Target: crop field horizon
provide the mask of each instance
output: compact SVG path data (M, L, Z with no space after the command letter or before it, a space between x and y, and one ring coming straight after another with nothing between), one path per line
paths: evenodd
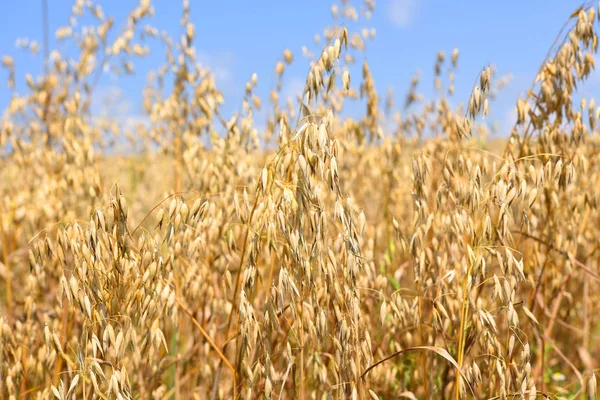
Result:
M541 54L533 81L524 83L508 107L502 93L512 78L485 58L471 77L459 68L464 53L455 46L435 52L430 89L423 89L423 74L414 73L405 93L374 83L380 78L389 84L398 55L387 49L391 39L378 12L403 28L412 23L399 1L341 0L330 5L327 23L299 49L296 30L277 18L256 30L291 44L269 58L256 48L252 65L268 65L269 74L250 73L240 87L230 71L234 56L210 57L204 50L221 42L196 23L191 10L218 12L245 52L244 32L235 22L244 12L254 25L262 24L264 3L240 3L238 14L205 2L177 2L177 12L156 1L141 0L127 13L108 14L102 1L75 0L58 28L48 16L62 6L42 0L41 37L29 38L14 32L18 49L0 54L3 73L0 126L0 399L211 399L312 399L597 399L600 365L600 137L597 126L600 110L593 97L600 16L599 3L574 4L553 44L523 39L523 47ZM325 19L307 3L288 5L310 28ZM401 55L408 64L420 52L416 44ZM486 36L473 32L467 40L487 47ZM423 3L407 0L403 5L415 11ZM176 22L176 29L158 28Z

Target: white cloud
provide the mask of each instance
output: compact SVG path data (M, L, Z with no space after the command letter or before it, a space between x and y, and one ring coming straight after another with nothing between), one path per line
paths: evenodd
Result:
M152 126L152 122L149 116L141 114L136 114L132 115L126 115L119 119L122 121L124 129L136 130L139 125L149 128Z
M503 120L500 121L500 134L508 137L511 133L512 128L513 128L517 121L517 112L515 106L511 106L511 107L507 109L504 113Z
M289 79L286 84L284 79L284 84L282 89L282 93L281 100L286 103L282 104L287 104L288 98L291 98L295 105L297 103L297 99L299 95L301 96L305 86L306 79L298 76L294 76Z
M98 87L93 94L92 103L92 108L94 111L92 117L98 120L107 119L118 122L124 128L134 129L139 124L149 127L151 124L150 118L146 115L134 110L134 107L130 97L128 97L125 91L116 85Z
M215 82L218 88L222 89L227 88L231 88L232 79L233 77L232 68L235 62L235 55L231 52L220 52L212 54L204 52L198 52L197 57L201 66L210 69L215 78Z
M96 88L92 95L92 109L96 115L104 117L115 114L124 115L131 113L132 105L130 100L119 86L115 85L109 85L105 86L100 86Z
M388 18L393 25L398 28L402 29L406 28L410 26L417 11L418 7L418 0L388 0L388 4L387 9Z

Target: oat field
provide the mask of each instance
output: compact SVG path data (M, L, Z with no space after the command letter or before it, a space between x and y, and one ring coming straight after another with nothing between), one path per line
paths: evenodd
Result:
M374 0L337 2L317 53L301 55L283 49L273 69L274 87L267 99L255 94L261 76L249 76L239 110L230 116L221 111L225 99L211 70L198 65L190 7L202 6L183 1L182 37L170 37L153 27L154 9L149 0L141 0L121 26L95 2L76 0L70 22L51 35L77 49L72 55L48 50L43 73L36 77L18 69L10 54L2 55L3 78L13 96L0 118L0 398L5 399L522 399L597 399L600 358L600 137L597 129L600 107L576 91L594 70L600 17L598 4L585 4L564 17L566 24L524 96L513 100L518 122L500 138L490 137L485 117L504 82L492 65L484 65L466 99L455 98L454 73L461 59L458 48L439 51L434 68L437 97L422 98L416 76L406 94L406 104L394 105L385 93L378 93L364 51L375 31L352 31L345 22L378 12ZM164 52L164 61L150 74L143 98L147 121L127 126L94 115L93 100L100 71L134 75L136 61L151 51ZM283 98L285 71L293 63L304 63L307 73L303 91L294 98ZM44 46L32 38L20 40L21 51L42 52ZM362 98L362 113L345 113L345 102ZM25 94L13 90L17 79L24 79L29 87ZM155 50L144 43L153 36L163 45ZM267 110L268 124L257 123L258 111ZM83 14L94 23L75 24Z

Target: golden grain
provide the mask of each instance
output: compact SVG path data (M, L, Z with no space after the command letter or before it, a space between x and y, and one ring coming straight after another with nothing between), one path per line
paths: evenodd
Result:
M251 75L238 113L223 116L224 97L211 70L198 63L189 1L184 1L179 41L149 24L155 9L144 0L132 10L121 32L98 5L76 0L71 21L55 32L56 38L76 45L75 56L51 51L46 72L36 77L23 73L29 91L25 96L14 91L16 69L11 55L1 58L13 96L0 121L0 276L2 283L0 354L0 398L230 399L529 398L540 396L597 396L595 360L600 358L596 298L600 261L600 216L597 205L600 180L599 138L595 130L600 112L593 99L579 97L575 89L592 74L598 45L595 7L582 7L570 16L567 34L550 51L525 97L516 99L516 122L507 140L492 140L484 120L507 79L486 64L464 104L452 105L459 50L436 53L433 84L439 97L425 101L419 90L419 75L412 78L402 110L395 108L390 90L382 108L371 67L361 53L375 37L375 28L353 23L368 21L376 3L369 0L359 7L345 0L331 7L334 24L315 36L318 58L304 46L308 77L296 104L282 95L285 69L299 60L286 48L275 65L275 82L266 100L257 95L258 75ZM121 121L90 117L98 73L134 74L137 59L151 52L145 37L155 37L163 43L166 61L150 74L143 95L147 121L133 129ZM364 114L342 117L346 99L362 99ZM19 46L35 55L41 47L35 40L19 39ZM130 146L127 155L111 155L123 136ZM257 112L269 111L266 127L258 129ZM351 65L359 58L361 76L350 78ZM95 18L89 26L77 25L86 11Z

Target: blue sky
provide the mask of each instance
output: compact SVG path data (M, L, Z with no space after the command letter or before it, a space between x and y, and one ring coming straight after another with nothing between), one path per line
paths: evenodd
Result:
M433 66L438 50L444 50L448 55L456 46L460 51L459 69L456 73L456 101L465 101L478 72L488 63L495 64L500 75L511 73L513 79L491 106L490 121L496 121L503 127L510 126L516 97L529 87L542 60L566 19L581 2L566 0L449 1L445 0L377 0L375 12L366 26L376 28L377 37L368 43L365 53L378 90L383 94L388 87L394 87L396 104L401 105L412 75L420 68L423 78L420 88L426 95L433 93ZM266 105L267 93L274 83L274 66L285 48L291 49L295 57L294 65L286 71L284 93L291 94L302 85L309 63L301 54L302 45L317 53L320 46L314 45L313 36L331 23L330 2L322 0L246 1L241 0L191 1L191 18L196 26L196 45L200 61L213 69L219 86L226 98L225 115L238 109L245 83L254 71L259 77L258 91ZM17 86L20 93L24 92L24 72L30 72L34 75L42 71L42 55L35 57L15 48L15 40L21 36L42 41L42 0L18 2L0 1L0 54L13 54L17 71ZM105 77L100 81L99 93L110 93L121 87L122 102L130 116L142 118L141 95L147 71L161 64L165 54L157 50L142 62L136 62L137 76L116 79ZM178 38L180 31L181 3L177 1L153 1L156 12L152 24ZM67 23L72 0L48 0L50 33ZM132 0L100 1L106 15L114 15L118 28L135 4ZM0 107L5 108L9 95L3 74L0 84ZM594 82L600 82L594 75L588 90L599 87ZM57 46L52 34L51 48ZM352 82L358 82L360 76L355 76Z

